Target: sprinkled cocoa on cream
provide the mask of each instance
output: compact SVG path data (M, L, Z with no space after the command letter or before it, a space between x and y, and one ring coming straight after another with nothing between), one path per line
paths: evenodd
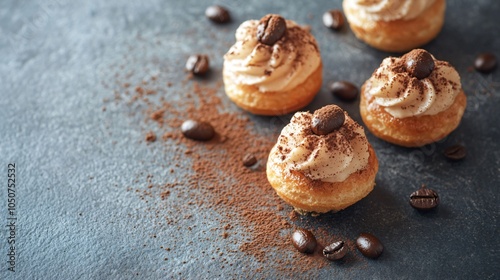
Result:
M389 57L383 60L379 68L375 70L370 79L365 84L364 89L367 94L374 97L374 102L368 106L379 106L383 107L385 111L394 117L399 118L404 118L425 115L435 115L449 108L454 102L456 97L461 91L461 84L459 74L448 62L437 60L425 50L420 49L416 49L400 57Z
M224 72L235 84L257 86L259 91L266 92L290 90L302 83L317 69L321 62L318 44L307 28L300 26L293 21L284 19L277 15L268 15L260 20L249 20L242 23L236 31L236 42L224 56ZM286 30L282 31L283 23L286 23Z
M368 164L369 152L369 146L363 128L348 116L348 114L335 105L328 105L312 114L308 112L299 112L295 114L288 125L284 127L276 145L270 153L276 153L276 156L270 156L270 160L274 160L277 165L285 164L287 172L294 171L300 172L312 180L319 180L325 182L340 182L345 180L349 175L365 168ZM324 113L328 110L335 111L342 110L344 120L340 126L336 125L331 129L329 133L317 135L312 128L313 118L321 116L332 116L336 117L336 113L332 114Z

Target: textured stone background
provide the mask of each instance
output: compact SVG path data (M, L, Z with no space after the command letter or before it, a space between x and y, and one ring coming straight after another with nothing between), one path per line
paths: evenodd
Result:
M219 81L223 55L233 41L234 31L240 22L272 12L310 26L320 45L324 66L324 85L318 96L307 109L313 109L335 101L360 121L358 104L341 103L330 96L326 87L331 80L344 79L361 85L387 54L372 49L357 40L350 31L334 34L322 26L321 15L325 10L341 7L340 1L296 1L271 4L267 1L219 1L232 11L233 23L222 26L209 25L203 15L207 3L193 0L175 1L71 1L65 0L31 1L2 0L0 4L0 161L2 166L0 198L1 225L6 224L6 165L12 162L17 164L17 185L18 213L16 273L6 272L7 230L4 226L0 232L0 279L156 279L162 277L203 278L238 278L241 270L259 277L273 277L274 270L241 253L233 253L235 265L222 267L218 259L191 259L189 251L198 249L189 245L172 253L162 250L159 246L172 246L190 239L189 233L179 235L177 240L164 240L174 229L154 227L166 212L151 214L151 207L126 187L145 188L144 173L154 175L154 183L167 172L157 164L172 160L167 147L142 142L147 125L142 124L143 117L132 112L134 108L107 104L107 112L102 112L103 100L113 97L112 89L104 85L112 79L124 57L128 57L128 66L144 77L152 73L140 73L147 67L165 81L184 80L183 64L187 56L196 51L209 53L214 70L208 82L213 84ZM385 243L386 251L379 260L344 268L334 265L297 276L301 278L362 278L387 279L395 277L413 279L498 279L499 248L498 241L498 188L500 184L500 146L499 142L500 70L485 76L470 70L475 55L483 51L493 51L500 59L500 1L460 1L449 1L445 26L438 38L425 47L438 58L452 63L461 75L464 89L468 96L468 106L460 127L442 142L417 149L398 148L368 135L380 159L380 170L375 191L359 204L340 213L323 216L311 222L320 225L333 223L336 230L354 238L362 230L372 231ZM442 201L437 213L421 216L407 205L407 195L423 183L439 191ZM453 163L444 159L441 152L446 146L462 142L469 153L464 161ZM198 230L219 226L216 220L203 221L195 215L190 223L198 224ZM257 125L265 119L251 118ZM228 102L228 110L239 110ZM213 244L206 243L199 246L210 248ZM220 243L219 247L235 245Z

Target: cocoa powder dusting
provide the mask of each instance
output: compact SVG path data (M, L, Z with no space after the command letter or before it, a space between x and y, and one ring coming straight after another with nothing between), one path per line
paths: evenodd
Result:
M163 81L159 78L141 83L134 87L131 81L117 81L118 89L114 91L115 103L143 109L130 114L142 113L145 123L155 122L158 128L145 133L145 139L150 142L156 141L154 145L164 145L167 153L175 153L175 163L167 163L164 174L175 174L183 172L189 176L171 182L175 176L167 178L154 178L146 173L140 174L134 182L139 185L144 175L146 179L147 187L134 190L145 203L149 203L147 210L153 212L155 216L164 215L165 223L170 226L178 226L181 235L193 230L191 226L187 228L180 226L182 220L191 219L192 214L180 215L175 213L191 212L193 206L199 207L204 213L216 212L221 216L211 218L221 225L216 235L219 240L215 242L216 246L235 240L234 236L244 235L243 241L235 243L239 252L243 252L269 268L273 269L287 276L325 266L330 262L317 254L314 258L295 252L289 240L294 221L298 217L287 215L291 208L277 196L267 180L265 168L268 155L277 138L279 131L274 131L275 135L254 133L252 128L254 124L243 111L227 112L223 104L222 82L209 84L187 77L181 84L183 91L178 93L182 97L174 101L164 98L163 93L171 88L165 88L165 84L172 86L175 83ZM211 123L218 135L214 139L202 143L185 138L180 131L180 126L185 119L196 119ZM249 153L259 159L257 164L250 169L241 164L242 158ZM150 202L157 198L166 205L166 209L157 208ZM218 256L211 259L218 259L225 265L233 265L228 259ZM228 249L216 248L214 253L219 254Z
M147 133L145 137L145 140L148 142L152 142L156 141L156 134L153 132L151 131Z

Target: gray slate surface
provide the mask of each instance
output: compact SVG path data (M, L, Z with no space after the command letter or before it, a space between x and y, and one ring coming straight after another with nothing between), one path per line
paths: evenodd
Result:
M174 240L165 240L171 229L164 227L161 232L154 226L166 213L151 214L151 207L126 187L144 188L144 172L154 175L154 183L167 173L161 165L171 159L167 148L143 143L144 125L140 114L133 114L134 108L108 104L106 112L102 112L103 99L113 97L112 90L102 84L111 81L124 56L134 62L126 67L138 69L137 76L152 74L139 72L146 67L166 81L183 79L185 74L174 67L182 68L188 54L202 50L209 54L215 69L221 69L222 55L233 42L234 31L240 22L272 12L311 26L320 46L324 63L324 87L308 110L336 101L359 121L358 104L343 103L332 98L327 90L328 82L338 79L349 80L361 86L387 54L372 49L357 40L350 31L334 34L322 26L320 16L328 9L341 7L340 1L319 1L271 3L267 1L220 1L232 11L233 23L220 27L208 24L203 15L207 3L193 0L177 1L33 1L6 0L0 3L0 149L2 189L0 193L1 224L7 223L7 163L15 163L17 167L17 261L15 274L7 271L7 227L0 230L0 279L79 279L238 278L249 273L257 278L273 276L274 268L257 262L241 253L233 255L235 265L222 267L218 261L191 260L189 252L198 249L192 246L169 254L159 246L195 238L187 232ZM498 239L498 188L500 184L500 133L498 124L500 103L500 70L485 76L469 70L475 55L483 51L493 51L500 59L500 1L449 1L445 26L438 38L425 47L438 58L451 62L459 72L468 98L467 110L460 127L442 142L417 149L399 148L370 136L381 163L376 190L358 205L336 214L322 216L312 222L321 226L337 219L336 229L354 237L364 228L376 233L386 246L386 251L379 261L370 261L362 268L333 266L307 272L297 278L320 278L385 279L396 278L413 279L498 279L499 250ZM424 182L439 191L443 201L438 211L431 215L420 215L407 205L407 194ZM468 155L464 161L453 163L445 160L440 152L455 142L467 146ZM216 219L203 221L194 216L194 223L199 223L199 230L218 226ZM220 73L212 73L209 83L220 81ZM238 109L228 102L228 111ZM211 244L200 244L209 251ZM256 122L265 122L259 118L251 118ZM253 272L263 266L263 272Z

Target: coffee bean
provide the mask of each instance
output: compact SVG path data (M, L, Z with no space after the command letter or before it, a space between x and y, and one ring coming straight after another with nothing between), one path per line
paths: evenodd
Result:
M204 122L193 120L186 120L181 126L181 131L184 136L191 139L196 140L203 141L207 141L211 139L215 136L215 131L211 124Z
M457 161L463 159L466 155L466 150L464 146L460 145L454 145L449 147L444 150L444 156L448 158L449 159Z
M209 69L209 60L207 56L205 55L199 54L195 54L197 55L191 55L188 59L186 63L186 69L196 75L204 75Z
M255 156L251 154L246 154L243 159L243 165L246 167L250 167L257 163L257 160Z
M328 105L319 109L314 112L311 124L311 128L314 134L319 135L324 135L328 134L341 127L345 120L345 115L343 110L339 106L333 105Z
M495 55L491 53L482 53L475 58L474 65L476 70L483 73L488 73L492 71L496 68L497 62Z
M316 247L317 243L317 242L314 236L310 231L303 229L298 229L293 233L292 238L292 243L293 245L299 252L304 253L313 253Z
M329 11L324 13L322 19L325 26L333 30L338 31L344 26L344 17L341 11L339 10L331 10Z
M337 260L341 259L346 255L347 251L347 245L346 247L344 241L338 241L326 246L323 250L323 254L327 259L332 260Z
M228 10L224 7L217 5L212 5L214 6L209 6L205 11L205 16L212 21L216 23L226 23L230 21L230 15Z
M375 259L379 257L382 253L384 248L382 244L378 238L371 234L367 233L361 233L359 237L358 237L356 241L356 245L358 249L364 256Z
M274 14L268 14L261 19L257 27L257 38L259 42L268 45L272 46L285 35L286 29L286 22L284 18L278 15Z
M407 72L418 79L423 79L429 76L434 69L435 65L433 57L426 51L422 49L415 49L408 53L403 56L405 60L405 67Z
M357 87L353 84L347 81L336 81L331 84L330 89L331 93L336 96L340 99L346 101L353 101L357 98L359 91Z
M409 201L410 205L414 208L420 210L427 211L425 210L430 210L436 207L439 203L439 197L437 193L433 190L426 188L424 184L420 189L412 193L411 193Z

